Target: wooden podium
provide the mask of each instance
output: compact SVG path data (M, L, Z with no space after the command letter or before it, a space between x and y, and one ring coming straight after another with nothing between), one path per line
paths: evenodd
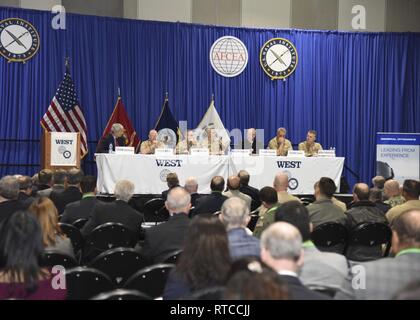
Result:
M49 132L44 130L41 141L41 169L67 169L76 168L80 169L80 162L81 158L80 149L80 133L76 132Z

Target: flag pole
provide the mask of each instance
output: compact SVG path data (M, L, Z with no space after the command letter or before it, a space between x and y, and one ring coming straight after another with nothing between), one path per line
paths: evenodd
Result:
M122 97L121 96L121 92L120 87L117 88L118 98Z

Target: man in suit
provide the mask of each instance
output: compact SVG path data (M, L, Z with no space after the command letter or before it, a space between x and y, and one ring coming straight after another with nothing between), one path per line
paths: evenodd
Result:
M52 177L53 177L53 173L52 170L48 169L42 169L38 174L38 183L37 187L38 193L41 191L48 189L50 189L53 184Z
M191 207L195 207L196 206L196 202L201 196L202 195L198 194L198 183L195 177L190 177L186 179L184 187L190 195L191 199Z
M249 185L250 177L249 173L245 170L241 170L238 172L238 176L240 180L240 186L239 191L249 196L250 196L256 209L257 208L261 205L261 202L259 198L259 190ZM252 211L255 208L251 208Z
M296 201L301 202L300 199L288 193L289 182L289 178L286 173L280 172L275 177L273 184L274 189L276 189L278 196L278 201L281 205L282 204L289 201Z
M118 146L127 146L128 142L125 136L124 135L124 127L119 123L114 123L111 128L111 132L107 135L101 139L96 149L96 153L108 153L111 151L115 151L115 147Z
M419 181L409 179L404 181L402 194L406 202L400 205L398 205L392 208L387 212L386 217L391 225L395 219L402 213L410 209L420 209L420 199L419 201L420 193L420 181Z
M52 186L49 188L39 191L38 190L37 196L40 197L50 197L50 196L53 190L56 194L65 190L65 185L67 177L67 173L65 170L61 169L56 169L52 174Z
M347 229L351 232L358 226L364 223L381 223L388 224L388 223L383 212L375 206L376 205L369 200L369 188L367 184L361 183L356 183L353 189L353 196L354 202L351 208L346 212L347 218ZM369 247L363 246L349 246L347 250L347 256L349 260L363 261L375 259L382 255L382 249L381 245Z
M260 241L255 237L248 234L247 227L250 220L250 211L246 202L241 199L236 197L232 197L224 202L221 212L219 216L226 228L228 233L229 249L232 260L248 256L260 257Z
M84 176L81 181L80 186L83 195L81 200L67 204L64 211L62 216L60 222L64 223L73 224L76 220L81 219L89 219L91 216L94 209L98 202L96 198L96 185L97 181L96 177L92 176Z
M80 190L80 183L82 179L83 175L82 170L74 168L69 170L67 174L67 178L66 182L67 186L64 190L53 190L50 195L50 198L54 203L59 213L62 214L67 204L80 200L82 198L82 194Z
M160 262L171 253L177 250L181 249L185 235L190 223L190 219L188 218L188 214L191 207L190 200L191 202L190 194L183 188L177 187L170 190L165 204L170 216L167 221L159 225L146 230L145 235L145 241L141 252L152 262L155 263Z
M286 222L291 224L297 228L302 236L304 255L304 264L300 271L299 276L304 285L310 288L326 289L335 292L339 291L345 279L349 273L349 267L347 259L342 255L335 253L319 251L315 246L311 240L312 224L310 220L308 209L303 204L296 202L288 202L279 207L276 212L275 217L275 222Z
M109 222L120 223L135 232L140 236L142 231L141 225L144 219L143 215L131 207L128 203L132 197L134 192L134 185L132 182L125 180L121 180L116 183L114 193L116 200L110 203L97 203L89 220L81 230L81 233L86 236L95 228L98 226Z
M13 215L16 211L22 210L22 203L17 200L19 191L19 183L16 177L12 176L5 176L0 179L0 224L9 219L9 217Z
M29 207L35 199L35 198L31 196L32 194L32 188L33 186L31 177L27 176L21 176L18 178L19 188L18 201L22 204L22 208L25 209L29 208Z
M240 178L237 176L230 176L227 183L228 191L224 192L223 195L229 198L236 197L240 198L240 199L244 200L250 211L251 205L251 201L252 201L251 197L239 191L240 185Z
M212 213L220 211L223 204L228 198L222 194L225 186L225 182L223 177L219 176L216 176L212 178L210 186L211 190L212 191L210 195L200 197L196 202L195 214Z
M318 155L319 150L323 149L321 144L314 141L316 141L317 132L314 130L310 130L307 132L307 136L306 141L299 143L298 148L298 150L302 150L305 152L305 156L309 157Z
M167 175L166 180L168 188L168 189L162 192L162 199L166 201L168 193L172 188L179 187L179 180L177 174L174 172L172 172Z
M343 293L337 294L336 299L379 300L389 300L398 292L406 287L410 284L420 281L420 210L415 209L404 212L396 219L392 227L392 251L395 255L394 259L390 257L356 265L352 267L352 274L348 276L347 281L344 282Z
M370 201L375 204L375 206L385 214L391 209L391 206L390 205L383 202L383 194L381 190L377 188L371 188L369 192L369 201Z
M246 137L243 141L241 140L237 143L235 148L240 149L247 149L252 150L252 154L258 154L260 149L264 149L264 144L262 140L257 139L257 130L254 128L248 128L246 132Z
M290 140L286 139L286 132L287 132L285 128L282 127L277 129L276 137L272 138L269 142L268 147L268 149L272 149L277 151L277 155L280 156L287 156L289 150L293 150L292 144L291 144Z
M334 182L331 178L326 177L322 177L315 185L315 190L314 194L316 201L308 206L308 209L311 222L315 228L316 227L327 222L337 222L345 225L346 221L346 217L343 210L332 202L333 195L336 190L336 186Z
M264 231L261 238L261 257L262 261L278 273L282 281L287 284L289 291L289 297L294 300L323 300L328 299L328 297L310 290L302 284L298 276L299 270L303 265L304 261L304 254L302 248L302 238L298 229L289 223L283 222L276 222Z

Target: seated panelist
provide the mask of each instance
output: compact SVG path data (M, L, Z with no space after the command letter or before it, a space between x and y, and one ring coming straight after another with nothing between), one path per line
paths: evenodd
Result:
M125 135L125 130L123 126L119 123L114 123L111 128L111 132L100 140L96 149L96 153L108 153L111 151L115 151L115 147L118 146L125 146L129 145L127 137ZM130 141L130 146L132 143L132 141Z
M310 130L307 132L307 136L306 141L299 143L298 148L299 150L303 150L305 152L305 156L309 157L311 156L315 156L318 154L319 150L323 149L320 143L315 142L317 133L315 130Z
M287 156L288 151L293 149L291 142L287 139L286 138L286 132L287 132L285 128L281 127L282 128L278 128L276 137L273 138L269 141L268 148L269 149L277 150L277 155L280 156Z
M148 140L143 141L140 146L140 153L143 154L154 154L156 149L165 147L165 145L157 139L158 137L158 132L154 129L149 131Z

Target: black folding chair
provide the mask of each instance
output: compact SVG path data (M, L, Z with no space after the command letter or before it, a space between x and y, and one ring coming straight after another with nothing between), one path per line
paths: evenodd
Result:
M89 253L89 257L91 258L107 250L120 247L125 247L129 248L135 246L139 238L139 236L133 231L122 224L118 223L113 223L109 222L101 225L92 230L86 238L86 244L85 251Z
M135 290L115 289L117 290L109 291L111 292L102 293L92 298L91 300L152 300L152 298L139 291Z
M132 248L116 248L104 252L97 256L88 266L99 270L108 275L115 284L119 287L126 282L127 279L137 271L150 265L149 261L143 256Z
M164 205L157 213L156 218L156 222L164 222L168 220L169 218L169 213L166 207Z
M181 248L180 250L177 250L170 253L165 257L162 260L163 263L172 264L176 264L179 259L180 256L182 252Z
M158 222L157 219L158 213L161 208L165 206L165 201L161 198L153 198L155 199L151 199L145 203L144 208L144 213L146 222Z
M156 264L138 271L129 278L124 285L124 289L129 289L138 290L153 298L157 298L162 296L166 283L170 271L176 266L172 264Z
M51 268L55 266L61 266L65 268L66 269L75 268L73 267L79 266L78 265L77 261L73 257L57 251L53 249L48 249L46 250L45 250L41 258L40 265L43 267L47 267Z
M347 242L348 236L346 227L342 224L335 222L327 222L316 227L313 231L311 235L312 240L318 249L322 251L330 252L334 252L342 254L344 253Z
M79 229L73 225L64 223L59 223L60 228L65 235L70 238L71 241L74 249L75 253L79 252L83 247L84 243L84 240L82 235Z
M111 280L107 275L100 271L95 269L83 267L79 267L66 271L66 275L67 297L68 300L86 300L91 298L101 293L110 291L115 289L115 286Z
M302 203L303 204L306 206L307 206L315 201L313 200L315 199L304 197L302 198L300 198L300 200Z
M391 246L392 232L390 227L383 223L364 223L359 225L350 233L348 245L346 252L346 254L349 260L364 261L372 260L388 256ZM382 251L382 245L386 245L385 251Z
M80 218L82 219L77 219L77 220L73 222L73 226L74 226L79 229L79 230L83 228L83 227L86 223L88 220L89 219Z

